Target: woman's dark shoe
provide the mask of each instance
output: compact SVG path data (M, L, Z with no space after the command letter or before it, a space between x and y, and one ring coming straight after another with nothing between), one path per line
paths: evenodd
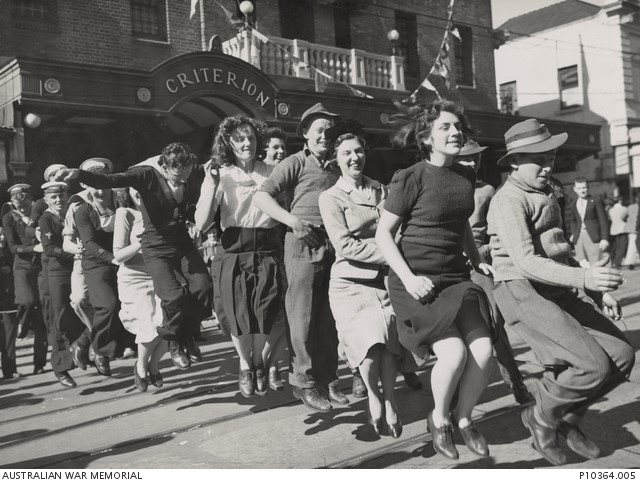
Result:
M367 404L367 415L368 423L373 429L373 430L378 437L382 434L384 427L384 423L383 418L378 419L374 419L371 415L370 409L369 408Z
M480 434L474 422L463 428L458 427L459 430L467 447L474 453L480 456L489 456L489 450L488 445L484 436Z
M146 392L148 387L148 383L146 379L147 378L140 377L140 376L137 369L137 360L133 367L134 383L136 388L141 392Z
M367 397L368 390L366 386L358 369L353 372L352 391L352 396L359 399Z
M448 458L457 460L459 458L459 454L453 442L453 427L449 424L440 428L436 427L433 421L433 412L430 412L427 419L427 423L428 429L432 436L434 449L440 454Z
M159 388L163 386L163 378L160 372L154 373L150 371L149 372L149 382L156 387Z
M269 371L269 387L273 390L277 391L281 391L284 389L284 385L280 377L279 372L276 367L271 367Z
M242 370L241 368L239 376L239 389L241 394L245 397L250 397L254 394L255 388L255 384L253 371L250 369Z
M269 385L268 380L267 372L263 363L261 363L254 367L255 391L255 393L260 396L263 396L267 394Z
M398 418L397 422L393 424L387 423L388 431L389 434L392 438L397 439L401 436L403 429L402 423L400 419Z

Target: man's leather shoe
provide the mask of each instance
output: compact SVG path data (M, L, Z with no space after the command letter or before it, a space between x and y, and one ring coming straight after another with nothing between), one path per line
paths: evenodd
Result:
M69 349L72 355L73 360L76 366L82 370L86 370L89 362L88 359L88 349L82 348L79 345L77 340L70 345Z
M96 368L99 373L107 377L111 376L110 362L108 357L96 354L94 363Z
M528 406L522 411L521 416L522 422L531 434L535 449L550 463L556 466L566 464L568 458L558 443L556 429L545 426L538 421L534 413L535 406Z
M439 428L434 425L433 418L433 411L429 413L427 420L427 427L432 436L434 450L440 454L448 458L457 460L459 458L459 454L453 442L453 429L450 424Z
M274 367L269 368L268 382L269 380L269 387L273 390L277 391L281 391L284 389L284 385L280 377L279 371Z
M487 442L483 435L479 433L474 422L463 428L458 427L459 430L467 447L474 453L480 456L489 456L489 450Z
M67 371L62 371L64 372L55 373L56 376L61 384L62 385L69 388L76 387L77 384Z
M368 390L363 380L359 371L353 372L352 391L352 396L358 399L367 397Z
M254 368L255 386L255 393L261 396L267 395L269 385L268 384L268 379L267 372L265 368L264 364L261 363Z
M160 372L154 373L150 371L148 372L149 376L149 382L156 387L159 388L163 386L163 378Z
M33 371L34 376L35 375L42 374L46 371L45 370L43 367L35 367Z
M179 342L173 340L169 342L169 352L173 363L178 369L185 370L189 369L191 362L185 353Z
M239 389L241 394L245 397L250 397L254 394L255 388L255 384L253 371L250 369L242 370L241 368L239 376Z
M332 407L328 400L321 395L317 387L305 388L300 388L296 386L293 386L293 396L304 403L306 407L312 410L320 412L329 412L332 408Z
M148 382L146 378L147 377L140 377L139 373L137 369L137 360L133 367L134 383L135 387L141 392L146 392L148 387Z
M331 386L331 384L328 388L328 399L330 403L342 406L345 406L349 404L349 400L346 395L339 390L336 386Z
M558 427L558 432L566 438L567 446L575 453L587 459L597 459L600 455L600 448L592 441L584 435L578 426L564 422Z
M194 363L198 363L202 361L202 354L200 349L192 336L186 339L185 344L186 351L191 362Z
M402 374L405 382L407 386L413 390L417 391L422 389L423 385L421 381L417 375L413 372L403 372Z

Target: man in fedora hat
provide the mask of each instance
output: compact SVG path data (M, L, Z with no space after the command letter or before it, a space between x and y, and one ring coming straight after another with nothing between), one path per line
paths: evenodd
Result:
M515 361L513 353L504 325L504 321L493 296L494 281L491 275L481 273L475 270L471 270L470 275L472 281L482 287L486 294L491 308L495 333L493 345L500 372L504 382L512 393L519 404L525 404L532 401L532 397L525 385L521 374ZM489 239L487 235L487 214L490 202L495 194L495 189L490 185L476 178L476 184L474 194L474 211L469 220L476 246L481 257L486 263L491 264L491 259ZM487 146L481 146L474 140L468 139L456 159L460 164L472 167L477 175L480 169L482 152L487 149Z
M521 419L531 433L535 449L553 465L565 464L568 458L558 443L558 434L563 435L572 451L586 458L597 458L600 452L599 447L582 433L577 425L590 405L628 378L634 363L634 349L609 317L621 318L620 305L608 292L616 289L623 281L622 274L617 270L605 267L606 259L584 268L571 256L571 249L562 232L560 208L548 182L555 158L555 150L567 140L567 133L551 135L545 125L533 118L512 126L505 135L507 152L497 164L511 169L509 177L490 203L488 225L495 278L494 296L504 319L531 348L545 370L541 379L532 387L537 404L524 408Z
M335 323L329 307L328 290L330 271L334 258L330 243L322 224L318 203L319 194L333 186L340 176L340 171L336 164L328 160L330 145L323 132L332 126L339 115L327 110L320 102L303 112L296 131L298 136L306 140L303 150L288 157L279 164L254 197L254 204L268 215L288 226L284 251L288 286L285 303L288 320L291 363L289 381L293 388L293 394L309 408L321 412L331 411L332 404L343 405L348 404L348 399L337 388L338 341ZM289 211L281 207L275 199L287 191L292 197Z
M17 184L10 187L8 191L11 201L12 209L4 215L2 221L8 247L14 256L13 270L15 293L15 301L17 308L17 317L19 324L18 338L25 337L31 328L34 333L34 355L33 359L34 369L34 374L42 373L46 364L48 346L46 329L41 308L38 287L38 274L40 267L39 255L42 251L42 245L36 242L33 235L36 231L29 232L33 225L30 217L33 207L31 192L31 186L27 184Z

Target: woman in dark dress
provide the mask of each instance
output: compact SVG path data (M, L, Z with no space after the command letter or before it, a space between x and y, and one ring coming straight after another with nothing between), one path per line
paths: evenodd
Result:
M418 146L422 160L410 168L398 172L394 175L376 234L376 242L391 269L389 275L389 293L396 316L399 339L421 364L433 353L438 358L430 375L435 409L428 415L428 424L437 453L456 460L459 456L452 440L452 424L450 414L452 409L466 444L474 453L484 456L489 454L487 443L471 420L471 413L488 381L492 349L488 324L489 310L482 289L470 281L465 253L475 268L488 273L490 267L480 262L468 221L474 209L475 172L471 169L454 162L465 141L463 131L470 130L468 122L459 106L448 100L437 100L427 106L416 106L407 111L405 124L396 135L395 140L404 147L413 140ZM450 408L453 396L459 386L458 406ZM401 226L401 238L397 246L394 237Z

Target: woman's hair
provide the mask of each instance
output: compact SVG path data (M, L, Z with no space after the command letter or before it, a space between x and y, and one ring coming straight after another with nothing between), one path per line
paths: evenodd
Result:
M115 204L116 208L135 208L135 205L133 201L128 188L114 188L113 191Z
M168 145L163 149L160 157L159 164L168 168L182 168L197 164L197 158L190 150L189 146L183 143L176 142Z
M393 123L402 125L398 132L394 135L392 140L394 145L401 147L405 147L413 143L416 144L423 158L429 158L431 151L431 147L423 142L431 135L433 124L439 117L442 112L448 112L457 116L462 125L463 134L472 133L470 124L461 107L454 102L446 99L438 99L426 105L419 105L411 107L407 107L398 103L394 103L402 112L391 116Z
M265 145L269 143L269 141L273 138L281 139L284 143L286 140L286 133L282 128L278 126L273 126L275 127L270 127L266 129L265 136Z
M248 125L253 128L256 138L257 143L256 150L256 155L264 150L264 144L266 139L265 135L267 128L263 122L249 117L244 114L236 114L238 115L228 117L222 120L215 135L211 148L213 164L217 166L227 166L235 164L235 157L230 140L232 131L242 125Z
M337 159L337 154L339 146L344 142L350 140L357 140L365 152L365 157L368 153L368 149L366 145L366 142L363 137L350 132L348 133L342 134L338 136L333 144L332 151L332 155L330 159L334 160Z

